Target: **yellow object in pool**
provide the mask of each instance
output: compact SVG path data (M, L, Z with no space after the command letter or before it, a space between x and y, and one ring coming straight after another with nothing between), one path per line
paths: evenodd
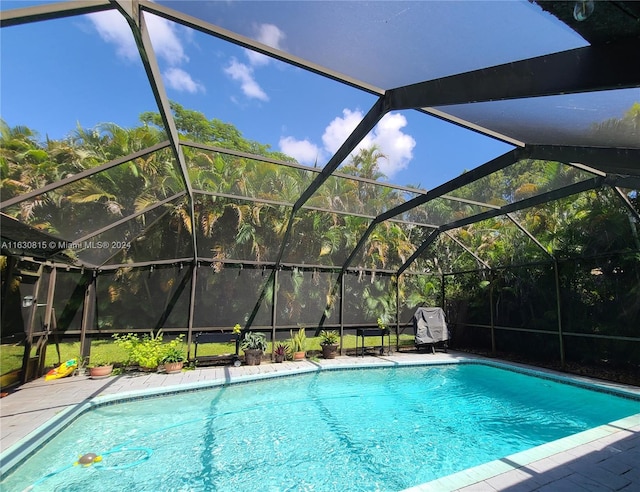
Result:
M58 368L50 370L45 376L45 380L52 380L62 378L67 376L73 373L77 367L77 359L71 359L60 365Z
M102 461L102 456L97 455L94 453L87 453L87 454L80 456L77 462L74 463L74 466L78 465L82 465L86 467L92 465L90 464L96 463Z

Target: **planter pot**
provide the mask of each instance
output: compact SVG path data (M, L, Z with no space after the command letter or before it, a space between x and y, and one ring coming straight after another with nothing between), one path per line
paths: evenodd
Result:
M113 370L113 365L107 365L105 366L98 366L89 368L89 374L92 379L102 378L110 376Z
M293 359L297 361L306 359L305 358L305 352L303 351L299 352L294 352Z
M328 359L334 359L336 356L338 347L337 343L333 345L322 345L322 348L323 358Z
M164 368L166 373L169 374L178 373L182 371L183 365L184 363L182 361L178 362L164 363Z
M283 363L285 358L285 355L283 354L276 354L274 357L275 362L278 363Z
M245 365L260 365L263 353L262 350L256 349L248 349L244 350L245 358Z

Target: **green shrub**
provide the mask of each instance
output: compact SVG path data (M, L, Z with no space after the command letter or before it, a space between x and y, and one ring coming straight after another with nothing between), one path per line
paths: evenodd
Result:
M251 332L247 332L242 340L241 347L244 351L249 350L262 350L264 353L267 349L266 337L263 333Z

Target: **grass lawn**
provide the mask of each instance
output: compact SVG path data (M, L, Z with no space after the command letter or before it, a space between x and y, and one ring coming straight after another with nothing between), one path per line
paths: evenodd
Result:
M2 344L0 347L0 376L15 370L21 369L24 351L24 347L20 345L8 344Z
M127 352L110 340L97 340L92 342L91 349L91 358L94 362L98 360L104 362L119 363L123 364L127 362ZM24 348L20 345L2 345L0 353L0 375L21 368ZM235 344L208 343L198 346L198 356L210 356L231 354L235 352ZM59 344L61 363L73 358L80 358L80 342L65 342ZM58 353L55 344L50 344L47 348L45 367L53 367L59 365ZM309 337L307 341L307 351L316 352L321 352L321 337ZM356 349L356 335L345 335L343 339L343 348L347 350ZM412 335L400 335L401 346L412 346L414 338ZM366 337L365 346L376 346L380 344L380 337ZM391 347L396 348L396 335L391 335L390 339ZM268 343L267 353L272 352L272 344ZM194 345L192 345L191 355L193 356ZM31 355L35 357L35 348Z

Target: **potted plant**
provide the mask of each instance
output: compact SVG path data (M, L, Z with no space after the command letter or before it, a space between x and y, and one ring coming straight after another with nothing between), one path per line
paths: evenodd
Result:
M246 365L260 365L262 356L267 347L266 337L264 333L250 332L246 332L244 337L241 343L241 347L244 352Z
M89 371L89 376L93 379L97 379L106 377L110 376L113 370L113 364L102 360L98 358L94 358L87 367Z
M302 360L305 358L306 348L306 335L304 326L300 326L299 330L294 335L293 331L290 332L291 336L291 343L290 341L291 350L293 353L293 360Z
M338 347L339 333L336 331L328 331L322 330L320 333L323 356L326 359L335 359Z
M181 346L182 336L167 344L161 362L164 366L165 372L168 374L179 373L182 369L186 358L183 350Z
M289 346L285 343L280 343L275 347L274 352L274 359L276 363L282 363L285 359L287 356L289 352Z
M129 362L137 364L142 371L157 371L161 359L163 355L162 338L163 340L162 330L156 334L152 333L143 335L141 339L137 334L132 333L124 334L114 334L113 337L117 345L127 350L129 357Z

